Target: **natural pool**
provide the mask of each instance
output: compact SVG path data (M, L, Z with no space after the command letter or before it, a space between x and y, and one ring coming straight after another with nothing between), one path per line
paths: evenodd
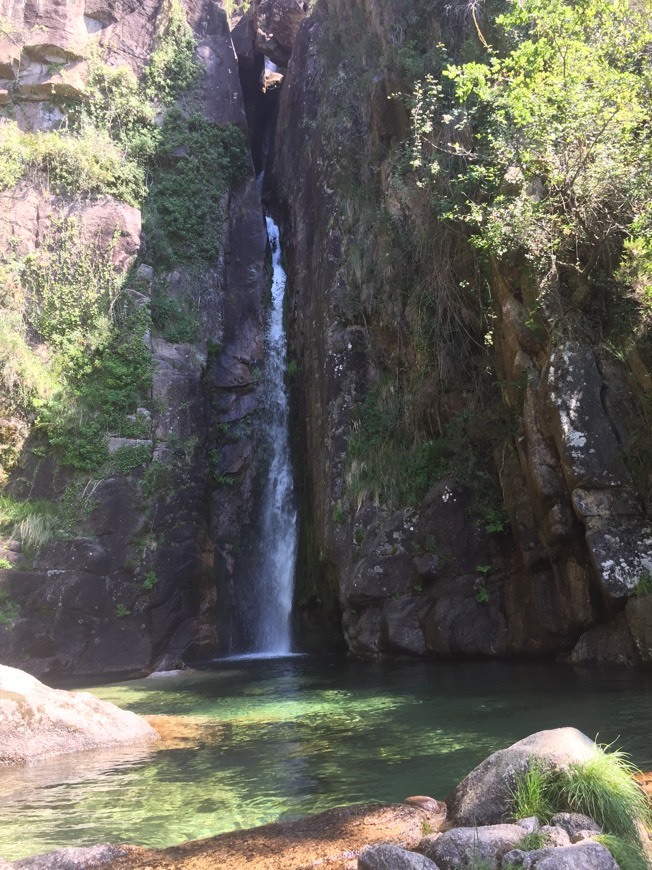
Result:
M603 742L617 741L644 770L652 767L652 675L615 670L583 670L538 664L475 663L471 664L398 663L377 664L292 658L285 659L214 663L213 669L93 688L97 695L142 714L162 713L213 717L224 724L220 743L198 749L137 749L79 754L34 767L0 771L0 856L9 860L67 845L119 842L161 846L279 819L317 812L346 802L399 800L412 793L444 797L469 770L491 752L540 729L572 724Z

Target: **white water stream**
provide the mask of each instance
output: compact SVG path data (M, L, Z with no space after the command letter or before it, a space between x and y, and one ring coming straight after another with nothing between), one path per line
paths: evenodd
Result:
M271 292L272 302L266 336L265 393L264 422L269 465L262 495L260 533L258 541L257 575L254 579L255 599L250 624L253 647L250 652L272 656L287 655L291 650L291 628L290 624L297 548L297 513L295 503L289 437L289 403L285 379L287 343L283 320L283 309L286 275L281 264L281 253L278 227L270 217L266 217L267 231L272 254L273 275Z

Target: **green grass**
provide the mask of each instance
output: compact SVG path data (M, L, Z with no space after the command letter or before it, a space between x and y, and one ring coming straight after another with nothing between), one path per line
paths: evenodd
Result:
M650 809L647 797L632 776L638 771L626 754L619 750L605 752L601 750L595 757L582 764L571 765L568 771L562 774L560 780L561 791L570 811L585 814L598 823L606 833L613 834L627 841L636 843L639 839L637 825L650 825Z
M511 814L516 819L535 817L547 823L555 811L554 798L551 787L551 773L534 757L525 772L517 778L511 793Z
M600 825L614 849L620 848L623 855L628 856L628 863L622 864L620 869L648 867L639 834L640 829L649 828L652 818L648 799L633 777L637 770L626 754L619 750L607 751L608 747L600 747L594 757L583 763L571 764L567 770L552 769L533 759L525 773L518 778L512 791L511 815L517 819L535 816L546 824L556 812L572 812L584 814Z
M650 870L650 863L646 857L636 845L612 834L602 834L595 837L595 839L607 848L612 855L621 870Z
M549 836L538 831L534 831L527 834L516 844L515 848L524 851L535 851L546 847L549 843Z

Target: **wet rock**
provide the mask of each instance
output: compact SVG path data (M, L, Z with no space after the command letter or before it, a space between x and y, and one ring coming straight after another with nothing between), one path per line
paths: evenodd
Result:
M429 590L421 615L421 623L428 648L439 655L447 657L458 655L479 656L490 656L502 654L506 648L506 625L503 607L502 580L492 578L486 580L476 574L437 581Z
M515 824L499 824L482 827L459 827L445 832L433 842L425 840L418 847L443 870L463 870L475 864L481 864L492 870L498 870L502 856L513 849L524 836L523 828Z
M533 758L538 759L543 765L562 769L573 763L586 761L594 757L599 751L594 742L575 728L560 728L535 733L505 749L492 754L469 774L457 787L446 801L451 821L458 825L487 825L500 823L509 811L511 793L517 776L527 771Z
M571 659L574 664L615 664L629 666L633 666L639 663L641 659L625 614L621 613L608 623L596 626L583 634L578 641L572 651Z
M57 755L98 747L146 743L157 739L157 734L144 720L132 713L122 710L87 693L69 692L51 689L29 675L16 669L0 665L0 765L37 762Z
M342 618L343 631L349 647L354 654L364 658L377 657L381 650L380 628L381 610L375 607L369 607L360 612L349 610L345 611Z
M66 848L47 853L19 860L10 865L17 870L83 870L100 867L120 858L126 857L134 850L128 846L98 845L92 847Z
M384 650L418 656L425 656L429 651L419 620L419 616L423 606L423 599L408 596L386 600L383 605L380 629L382 646Z
M648 663L652 661L652 596L648 595L644 597L636 597L628 601L625 610L625 617L638 654L643 662Z
M524 868L524 870L619 870L618 865L608 850L600 844L585 842L563 848L547 848L530 852L525 852L518 850L506 854L503 861L503 868Z
M299 0L255 0L253 7L253 17L256 48L271 59L276 64L283 67L287 66L298 31L305 18L305 4Z
M629 485L631 480L622 460L619 444L601 400L602 377L598 369L593 348L573 342L567 342L552 353L542 388L550 413L549 424L562 464L563 473L571 489L580 487L590 489Z
M370 846L362 850L358 859L358 870L439 870L438 865L423 855L389 844Z

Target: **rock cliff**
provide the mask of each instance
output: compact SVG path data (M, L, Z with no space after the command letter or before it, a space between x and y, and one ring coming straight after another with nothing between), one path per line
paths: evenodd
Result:
M257 369L260 363L266 241L260 203L247 146L244 105L227 16L215 0L124 2L31 3L27 0L2 7L0 21L0 140L8 171L2 176L0 240L6 292L2 301L5 323L1 392L3 497L0 575L0 659L47 676L148 673L155 666L228 646L230 627L216 637L216 565L226 590L233 584L232 550L250 522L257 460L254 454ZM46 322L48 304L58 319L50 328Z
M412 162L415 123L431 131L423 83L437 65L438 50L455 58L481 48L478 25L464 4L442 5L386 0L320 0L298 33L281 93L274 152L274 194L283 209L292 298L290 315L297 368L296 415L306 521L299 598L306 638L318 637L339 603L347 645L355 655L477 656L554 655L578 662L648 663L651 598L641 595L652 564L652 540L647 512L647 398L650 389L645 340L621 352L601 339L594 309L582 312L567 331L534 317L534 276L524 265L502 260L481 264L462 233L440 218Z

